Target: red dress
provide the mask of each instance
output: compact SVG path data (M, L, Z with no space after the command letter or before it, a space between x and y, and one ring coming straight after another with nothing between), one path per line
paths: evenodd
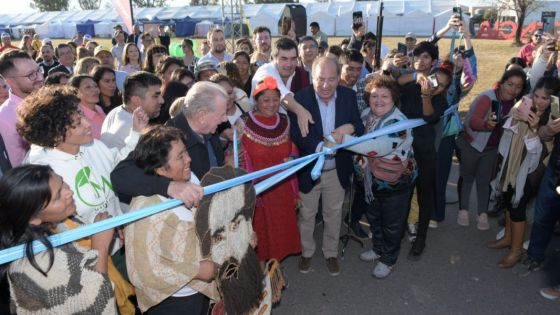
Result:
M258 238L258 244L256 250L260 260L264 261L274 258L280 261L289 255L301 252L301 246L296 215L296 206L298 197L297 180L294 175L275 185L258 196L253 221L253 228ZM285 162L284 159L297 154L297 149L290 139L289 132L290 128L289 121L286 115L280 114L270 117L264 117L250 112L242 117L239 121L242 132L241 144L244 153L240 163L250 172L256 171Z

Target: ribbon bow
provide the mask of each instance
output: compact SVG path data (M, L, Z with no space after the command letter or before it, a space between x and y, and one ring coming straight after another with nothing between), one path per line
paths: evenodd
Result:
M261 83L257 84L253 92L253 96L255 96L262 92L266 90L274 90L278 89L278 85L277 82L275 78L271 76L266 76Z

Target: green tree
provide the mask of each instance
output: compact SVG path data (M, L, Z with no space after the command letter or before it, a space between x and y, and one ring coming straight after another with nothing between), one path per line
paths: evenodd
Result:
M136 7L162 7L166 6L166 4L167 0L132 0L133 5Z
M30 7L34 9L37 9L42 12L49 11L64 11L68 10L69 4L69 0L32 0L31 4L30 2Z
M523 30L523 26L526 18L530 13L541 7L542 3L538 0L497 0L501 10L510 10L514 11L516 15L518 28L515 34L515 42L517 45L521 45L521 35Z
M78 0L79 6L80 4L81 9L86 10L95 10L99 9L101 4L101 0Z

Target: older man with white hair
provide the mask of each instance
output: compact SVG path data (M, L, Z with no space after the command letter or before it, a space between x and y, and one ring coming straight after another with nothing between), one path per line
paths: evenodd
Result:
M219 137L215 132L218 125L227 120L226 107L228 96L224 89L217 84L209 82L197 82L188 92L185 98L185 106L180 114L169 120L166 125L178 128L185 134L185 146L192 159L191 170L198 178L202 178L212 167L223 166L225 162L223 150L220 145ZM122 203L129 203L132 198L140 195L149 196L155 194L191 201L193 192L187 184L173 181L163 177L147 175L143 170L137 167L132 158L128 157L117 166L111 175L111 181L117 195ZM198 193L197 189L194 194Z

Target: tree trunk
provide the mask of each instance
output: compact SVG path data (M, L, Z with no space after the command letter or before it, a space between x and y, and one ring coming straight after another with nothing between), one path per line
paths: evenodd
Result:
M525 18L525 13L521 11L518 17L518 26L515 35L515 44L521 46L522 44L521 37L523 29L523 26Z

